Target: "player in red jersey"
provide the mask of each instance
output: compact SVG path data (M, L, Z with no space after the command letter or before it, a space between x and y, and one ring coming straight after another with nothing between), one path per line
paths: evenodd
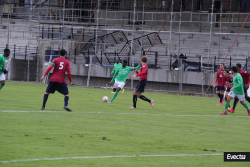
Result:
M246 100L250 103L250 99L248 95L247 96L247 91L249 87L249 79L250 73L246 71L241 69L241 64L236 64L236 65L238 72L242 76L243 80L243 84L245 96Z
M136 87L133 93L133 106L130 108L132 109L136 108L137 97L139 97L141 99L150 103L153 109L154 105L153 100L151 100L140 94L144 92L144 89L146 85L147 79L148 67L146 63L148 59L146 56L143 56L141 59L141 63L142 65L140 69L140 73L136 70L137 75L132 75L132 78L137 78L135 77L140 76L139 82Z
M224 70L224 75L226 84L225 87L226 88L225 99L227 102L228 94L229 93L231 88L232 88L233 78L233 76L231 75L229 75L229 70ZM229 106L228 111L234 113L235 108L238 101L239 101L237 97L235 97L234 101L237 101L233 103L235 104L234 105L233 108L230 108Z
M216 92L216 93L220 99L220 102L216 105L222 105L222 104L224 100L223 95L224 97L225 86L224 88L225 84L225 78L223 72L224 74L224 64L222 63L220 64L220 68L217 72L216 80L215 81L214 86L216 86ZM218 81L217 87L216 85L217 81Z
M41 80L43 80L45 76L49 73L52 68L54 68L50 81L46 90L45 95L44 93L43 105L41 109L43 110L45 109L45 105L48 98L48 96L51 92L53 94L56 90L65 96L64 100L65 104L64 105L64 109L70 112L73 111L67 107L69 99L69 94L67 85L65 79L65 72L67 72L68 76L70 82L69 83L70 87L72 85L72 81L70 69L70 63L69 61L65 59L66 53L67 52L63 49L61 50L60 51L60 57L54 59L51 66L50 66L42 77Z

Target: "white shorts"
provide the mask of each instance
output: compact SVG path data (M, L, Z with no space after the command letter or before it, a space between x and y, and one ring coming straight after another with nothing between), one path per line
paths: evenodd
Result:
M236 94L232 91L231 90L228 94L229 96L233 98L237 97L239 100L240 101L244 101L245 99L245 95L244 94L242 95L238 95Z
M0 76L0 81L4 81L6 78L6 76L3 72Z
M115 84L114 82L113 88L116 88L120 87L122 90L125 84L125 82L123 82L117 81L115 78Z

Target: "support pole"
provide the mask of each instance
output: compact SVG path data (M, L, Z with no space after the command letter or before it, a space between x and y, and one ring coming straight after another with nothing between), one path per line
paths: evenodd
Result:
M214 4L214 0L212 0L212 11L211 16L210 29L210 35L208 49L208 58L210 58L210 48L211 44L212 32L213 18L213 14Z
M133 44L135 36L134 34L135 32L134 33L135 29L134 31L135 20L135 16L136 12L135 13L136 7L136 0L134 0L134 5L133 20L132 37L130 49L130 56L132 56L132 60L131 58L132 63L132 67L134 67L134 59L133 48ZM131 77L131 91L133 88L133 80Z

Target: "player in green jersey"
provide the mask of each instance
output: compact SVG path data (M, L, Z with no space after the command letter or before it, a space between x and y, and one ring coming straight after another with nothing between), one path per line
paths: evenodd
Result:
M9 73L8 72L5 68L5 63L6 59L10 54L10 50L8 49L4 49L4 54L0 54L0 91L5 84L5 78L6 78L5 74Z
M220 114L225 115L227 115L228 108L230 104L230 100L236 97L237 97L242 105L247 109L248 115L250 115L250 110L247 104L246 102L245 104L245 98L243 84L243 80L240 74L236 72L238 71L237 70L236 66L233 66L231 72L233 76L233 84L232 82L233 87L231 88L229 93L228 94L227 102L226 103L225 107L225 111Z
M120 59L116 59L116 64L115 62L114 67L111 73L112 74L114 74L122 65L119 60Z
M114 67L111 73L112 74L114 74L121 66L122 68L122 65L119 60L120 59L116 59L116 64L115 62ZM115 88L113 88L113 92L110 93L115 93ZM122 94L124 91L124 89L122 89Z
M137 70L141 67L141 63L136 67L131 67L127 66L127 60L123 60L122 65L122 67L121 67L117 70L110 83L109 82L110 86L114 80L115 81L114 88L115 93L113 97L108 103L111 103L117 96L120 90L124 88L125 83L130 71Z

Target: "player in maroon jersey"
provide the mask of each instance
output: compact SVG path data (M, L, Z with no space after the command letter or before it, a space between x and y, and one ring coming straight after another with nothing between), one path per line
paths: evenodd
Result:
M224 75L226 84L225 87L226 88L225 99L227 102L228 92L229 94L231 87L232 89L233 76L231 75L229 75L229 70L224 70ZM234 113L235 108L238 101L239 101L237 97L235 97L234 102L233 108L230 108L229 106L228 110L229 112Z
M68 76L70 82L69 83L70 87L72 85L72 81L70 69L70 63L69 61L65 59L66 53L67 52L63 49L61 50L60 51L60 57L54 59L51 66L50 66L42 77L41 80L43 80L45 76L49 73L52 68L54 68L50 81L46 90L45 95L44 93L43 105L41 109L43 110L45 109L45 105L49 94L51 93L53 94L57 89L57 91L65 96L64 101L65 103L63 108L68 111L71 112L72 110L67 107L69 99L69 94L67 85L65 79L65 72L67 72Z
M246 71L241 69L241 64L236 64L237 69L241 76L242 76L243 80L243 84L245 96L246 100L250 103L250 99L247 93L248 87L249 89L249 83L248 85L250 73Z
M140 73L136 70L137 75L132 75L132 78L137 78L135 77L140 76L139 82L138 83L133 93L133 106L130 108L132 109L136 108L137 97L139 97L141 99L150 103L153 109L154 105L153 100L151 100L140 94L144 92L144 89L146 85L147 79L148 67L146 63L148 59L146 56L143 56L141 59L141 61L142 65L140 69Z
M224 100L223 95L224 97L225 86L224 88L225 84L225 78L223 72L224 74L224 65L222 62L220 65L219 71L218 69L216 79L214 85L215 87L216 85L216 92L216 93L220 99L220 102L216 105L222 105L222 104ZM216 84L217 82L218 81L217 87Z

